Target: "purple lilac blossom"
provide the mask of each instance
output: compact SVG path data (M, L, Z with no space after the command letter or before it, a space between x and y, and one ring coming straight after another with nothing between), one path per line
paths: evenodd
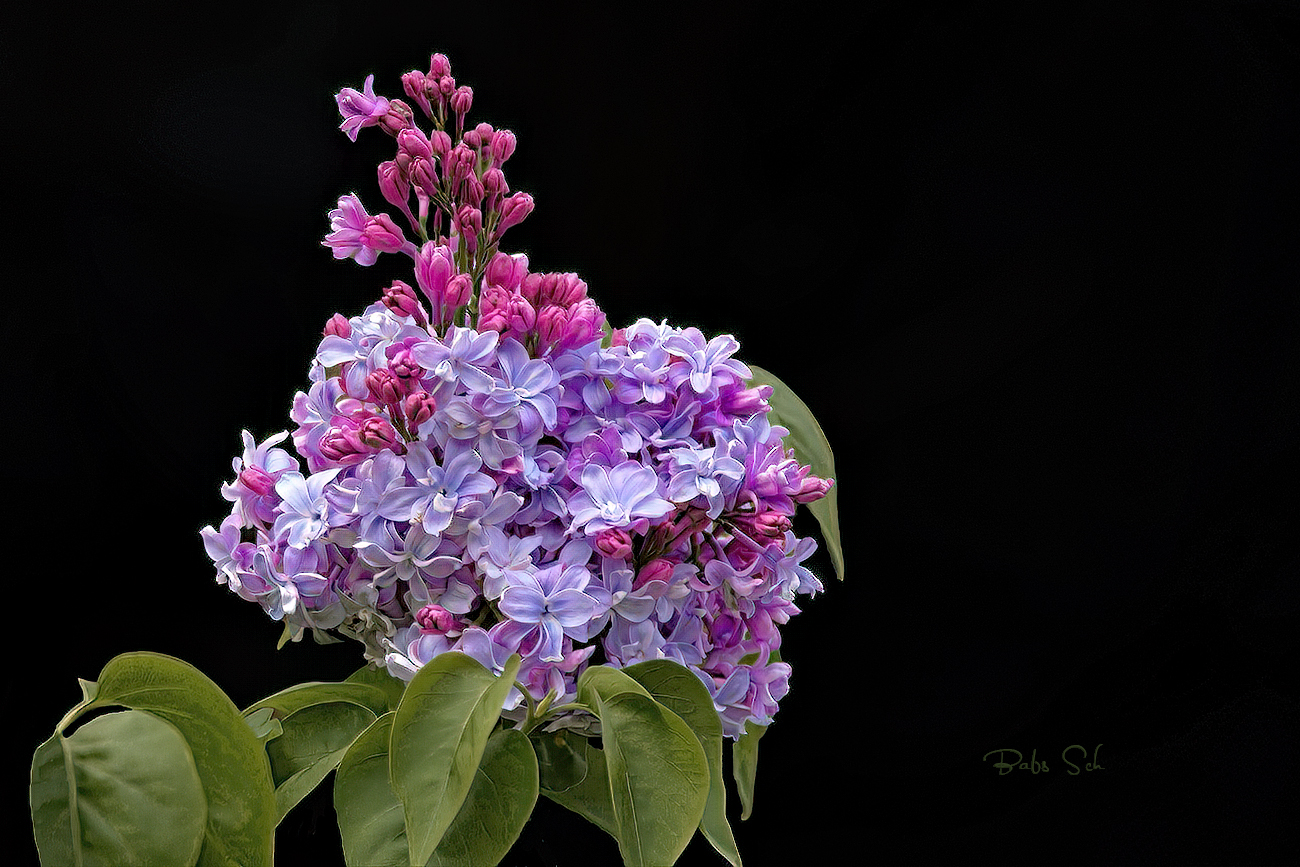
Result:
M532 211L531 195L511 191L502 166L516 147L514 134L464 122L473 101L441 55L433 55L429 73L408 73L403 88L437 128L421 127L409 105L374 94L372 77L337 94L342 130L353 140L362 127L380 126L395 148L376 173L382 195L420 237L418 248L386 214L368 214L355 193L340 198L323 243L336 257L373 265L381 252L406 252L410 270L385 284L359 315L330 317L290 410L294 454L278 446L291 436L285 431L258 443L245 430L233 480L220 488L230 514L199 532L217 582L284 623L289 640L338 634L360 641L366 659L405 680L442 652L463 652L499 674L512 652L522 657L517 681L533 700L573 701L578 677L586 666L671 658L689 669L707 686L728 737L739 737L748 721L766 725L789 688L790 666L769 661L799 598L824 589L805 562L817 546L791 530L796 507L824 496L833 480L817 478L785 446L786 429L767 422L769 386L753 386L734 337L642 318L602 336L607 318L576 273L530 273L528 256L499 249L502 231ZM546 725L594 732L591 714L572 710ZM510 720L524 718L524 695L512 687L501 711Z

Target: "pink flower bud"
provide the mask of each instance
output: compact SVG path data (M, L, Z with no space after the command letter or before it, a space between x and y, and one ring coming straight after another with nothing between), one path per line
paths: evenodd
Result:
M447 282L456 270L450 249L444 245L438 245L433 241L427 241L417 253L415 265L417 284L429 300L431 307L431 317L436 321L441 322L445 301L445 290Z
M413 159L422 157L430 160L433 156L433 152L429 138L417 127L410 127L399 131L396 136L397 145L400 151Z
M395 224L387 214L376 214L367 220L361 234L361 242L364 246L377 251L390 253L400 251L406 242L404 235L400 227Z
M442 130L435 130L429 137L430 147L434 154L441 158L446 158L452 147L451 139L449 134Z
M395 137L402 130L414 126L414 118L413 111L409 105L398 99L390 99L386 113L380 120L379 125L389 134Z
M450 310L454 310L468 303L472 292L473 285L470 275L459 273L454 275L448 280L445 291L445 305Z
M462 241L471 252L477 249L478 235L482 230L482 213L475 207L466 203L457 210L455 222L456 230Z
M760 544L771 540L783 539L785 532L791 528L791 523L789 517L779 512L769 510L758 513L751 513L733 516L734 523L745 533Z
M418 298L410 285L400 280L395 280L390 286L384 289L381 300L385 307L400 315L407 316L414 316L419 320L421 311Z
M604 530L597 534L595 540L595 548L606 557L616 559L628 559L632 552L632 539L626 531L618 528Z
M510 297L507 307L507 322L511 333L522 341L532 330L536 321L536 313L531 304L521 294L515 293Z
M500 168L493 167L485 171L482 178L482 183L485 191L486 205L485 210L496 210L500 197L510 191L504 175Z
M553 275L554 281L543 281L539 298L540 303L553 304L567 308L571 307L587 295L587 284L574 273L561 273Z
M349 319L340 313L335 313L327 322L323 330L323 335L328 336L338 336L346 339L351 336L351 327Z
M387 368L379 368L366 375L365 384L373 400L377 403L387 406L395 405L402 400L406 392L406 382L392 371Z
M424 374L424 369L415 359L410 349L402 344L392 344L385 351L388 361L388 368L399 378L408 382L420 379Z
M824 479L809 475L803 479L800 490L791 497L798 503L805 504L813 502L822 498L827 494L833 483L833 479Z
M456 83L454 78L450 75L443 75L438 80L438 89L444 99L449 99L456 90Z
M548 277L554 279L554 274L529 273L522 280L518 290L526 298L537 308L543 306L541 299L541 291Z
M639 589L651 581L659 581L668 584L674 570L674 563L666 558L656 558L642 567L635 577L633 584L633 589Z
M450 104L453 111L462 116L469 112L472 105L473 97L473 92L471 88L467 86L459 86L450 96Z
M517 141L515 135L509 130L498 130L493 135L491 141L491 153L494 166L500 166L512 156L516 148Z
M605 321L605 315L592 299L588 297L582 299L568 311L568 326L565 334L559 342L559 349L565 349L585 345L602 334Z
M358 431L358 436L362 443L375 449L381 449L385 448L396 449L401 442L395 430L389 421L381 416L370 416L361 422Z
M545 353L557 347L564 339L567 333L569 324L569 317L568 312L565 308L554 305L547 305L538 312L536 317L537 339L537 347L540 352Z
M416 614L415 618L422 632L426 634L445 635L449 637L459 636L463 630L463 624L450 612L439 605L431 604L423 607Z
M258 496L264 496L270 493L274 488L276 479L260 467L250 466L240 472L238 478L243 485Z
M513 255L502 252L498 252L489 263L485 273L485 279L487 283L511 290L519 289L527 273L528 257L523 253Z
M407 395L403 403L403 411L409 425L409 430L414 430L433 416L437 408L436 398L424 391L417 391Z
M402 75L401 78L404 90L409 97L419 106L426 116L432 118L434 114L427 93L427 79L425 74L416 70L413 70Z
M534 205L532 196L524 192L519 192L503 200L500 209L501 216L496 228L498 236L510 228L520 223L532 212Z
M478 157L474 150L462 142L450 150L446 159L447 164L446 173L453 187L457 187L464 178L473 173L477 163Z
M378 169L378 185L385 199L392 205L400 209L407 218L413 230L417 228L418 224L409 207L410 179L401 169L396 161L386 161L379 164Z
M483 201L486 192L483 183L473 174L469 174L462 183L460 191L460 197L461 201L478 209Z
M319 451L327 460L347 466L360 463L371 450L360 441L354 425L334 424L319 440ZM335 422L340 421L336 416Z
M431 56L428 77L438 79L451 74L451 66L447 57L444 54L436 53Z

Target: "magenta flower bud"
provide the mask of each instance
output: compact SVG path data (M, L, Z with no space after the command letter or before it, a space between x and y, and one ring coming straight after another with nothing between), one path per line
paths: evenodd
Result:
M748 535L756 541L762 543L768 540L783 540L785 532L791 528L791 523L789 517L778 512L769 510L764 512L733 516L734 522Z
M258 496L264 496L270 493L274 488L276 479L260 467L248 466L240 472L238 478L243 485Z
M385 352L388 359L388 369L401 379L408 381L417 380L424 375L424 368L416 361L409 348L401 344L395 344L388 347Z
M451 66L447 57L443 54L439 53L435 53L431 57L428 77L438 79L451 74Z
M452 148L451 136L443 130L435 130L429 137L430 146L432 151L440 158L445 159Z
M450 612L438 604L431 604L423 607L416 614L415 618L423 633L445 635L449 637L459 636L463 630L463 624Z
M610 528L602 531L595 536L595 548L606 557L616 559L628 559L632 552L632 538L625 530L618 528Z
M483 201L486 192L483 183L472 173L465 178L462 183L460 194L461 201L478 209Z
M409 207L410 179L401 169L396 161L386 161L379 164L378 169L378 185L385 199L392 205L400 209L407 218L414 230L419 226Z
M474 131L477 135L482 146L486 146L490 144L491 139L494 134L494 129L491 124L483 122L476 125Z
M554 274L530 273L523 278L518 291L533 304L535 308L543 306L541 299L543 287L549 278L553 284Z
M406 392L406 384L397 374L386 368L378 368L367 375L365 379L366 386L373 400L377 403L387 406L395 405L402 400Z
M349 319L340 313L335 313L327 322L323 330L323 335L328 336L338 336L346 339L351 336L351 327Z
M335 424L320 438L318 450L328 461L345 465L360 463L371 450L360 441L354 426Z
M481 181L485 190L486 210L497 210L497 204L502 196L510 190L504 175L500 168L493 167L485 171Z
M823 479L808 474L803 480L798 492L791 496L798 503L807 504L823 498L829 491L833 483L833 479Z
M568 312L565 308L554 305L547 305L538 312L536 317L537 347L541 352L547 352L554 348L564 340L568 330L569 322Z
M546 281L542 284L539 301L567 308L571 307L587 295L587 284L574 273L561 273L553 275L554 281Z
M477 234L482 231L482 213L476 208L467 204L461 206L456 213L456 232L461 237L462 241L471 252L477 249Z
M388 109L384 116L380 119L379 125L383 128L385 132L394 137L402 130L414 126L414 116L413 111L409 105L403 101L398 99L389 100Z
M456 270L450 249L444 245L438 245L433 241L427 241L417 253L415 267L417 284L429 300L431 307L431 316L437 321L441 321L441 314L444 307L446 284Z
M370 217L366 222L361 235L361 241L363 245L373 250L390 253L400 251L406 242L403 232L392 220L388 215L381 213Z
M519 192L503 200L500 209L501 216L496 228L498 236L510 228L520 223L532 212L534 205L532 196L524 192Z
M477 131L472 129L465 132L462 138L462 143L469 147L477 152L482 148L483 142Z
M651 581L659 581L668 584L674 570L674 563L666 558L656 558L642 567L635 577L633 584L633 589L639 589Z
M512 255L502 252L498 252L489 263L485 273L485 282L513 291L519 289L527 275L528 259L526 255L521 253Z
M412 287L403 281L395 280L388 288L384 289L381 301L387 308L402 316L415 316L419 318L420 308L419 301Z
M456 90L456 83L454 78L449 75L443 75L438 80L438 89L444 100L449 99Z
M419 158L432 159L433 152L429 138L418 127L411 127L399 131L396 136L397 143L399 150L413 159Z
M507 306L507 321L510 332L522 340L528 333L532 331L536 321L536 314L534 308L522 295L516 293L511 296Z
M494 166L499 166L505 163L513 154L516 148L517 142L515 135L509 130L498 130L493 135L491 141L491 150Z
M507 309L512 293L503 287L488 282L484 287L479 300L479 311L481 316L489 316L499 313L503 315Z
M413 70L402 75L401 79L405 93L419 106L426 116L432 118L434 114L427 93L427 82L425 74L416 70Z
M467 86L459 86L450 96L450 105L453 111L461 115L468 113L472 105L473 99L473 92L471 88Z
M473 283L469 274L459 273L452 276L447 282L445 290L445 303L447 308L453 311L469 302L472 293Z
M381 416L374 415L366 418L360 425L358 431L358 437L362 443L377 450L387 448L396 450L401 441L396 432L389 421Z
M602 334L605 321L605 315L592 299L588 297L582 299L569 310L567 328L563 338L558 341L560 350L587 344Z
M467 176L474 173L478 158L472 148L461 142L448 152L446 160L446 173L454 189Z
M434 416L437 406L436 399L426 391L417 391L408 394L403 403L403 411L412 431Z

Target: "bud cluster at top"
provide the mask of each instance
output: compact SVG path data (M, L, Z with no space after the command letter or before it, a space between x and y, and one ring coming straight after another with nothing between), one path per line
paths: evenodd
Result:
M396 155L379 166L379 186L420 244L388 214L368 214L354 194L340 200L325 241L337 257L372 265L379 253L404 253L413 260L412 281L395 280L360 315L331 317L289 414L296 426L258 442L248 431L222 495L233 505L221 526L200 532L220 582L285 624L294 641L308 629L321 641L337 633L362 641L366 657L404 680L441 652L462 651L498 673L514 652L523 657L518 679L533 701L571 702L577 677L590 664L622 666L649 659L671 658L694 672L709 690L728 736L739 737L748 721L767 725L788 688L790 666L779 660L780 626L799 610L793 600L823 587L803 563L816 545L791 530L796 507L823 498L833 481L816 477L783 444L788 430L768 422L770 387L753 385L734 338L642 319L613 332L576 273L530 273L527 257L499 250L500 235L531 211L531 198L508 190L501 168L516 148L514 135L486 124L465 128L473 92L454 81L446 58L434 54L428 71L403 75L403 90L432 128L420 129L410 103L374 95L373 78L336 96L346 135L376 125L396 141ZM502 706L507 717L522 718L524 696L515 688ZM567 724L588 725L577 711ZM291 437L296 456L280 446Z

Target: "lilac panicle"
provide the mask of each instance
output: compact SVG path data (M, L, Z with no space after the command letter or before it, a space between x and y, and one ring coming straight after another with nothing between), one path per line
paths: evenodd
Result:
M376 95L373 76L334 95L349 140L370 125L387 132L390 149L372 177L394 215L368 212L355 192L339 197L322 243L337 258L372 266L384 252L410 256L409 270L387 279L360 314L330 316L289 413L295 427L258 443L246 430L232 479L220 487L230 514L199 532L217 581L286 625L290 638L336 633L359 640L367 659L405 680L441 653L462 652L499 674L513 652L523 659L501 713L512 721L525 718L524 694L559 705L575 699L577 678L588 664L622 665L667 658L687 667L706 685L727 736L738 738L749 722L767 725L789 687L790 665L770 661L799 597L814 597L824 587L805 564L816 543L793 533L795 508L826 496L834 480L818 478L785 447L788 431L767 421L771 386L752 386L735 337L643 318L615 330L576 272L533 272L527 255L502 249L503 235L535 210L531 193L511 189L506 170L519 144L512 131L468 120L475 92L452 76L448 58L433 53L428 68L401 75L402 99ZM575 710L550 725L585 729L591 717Z

